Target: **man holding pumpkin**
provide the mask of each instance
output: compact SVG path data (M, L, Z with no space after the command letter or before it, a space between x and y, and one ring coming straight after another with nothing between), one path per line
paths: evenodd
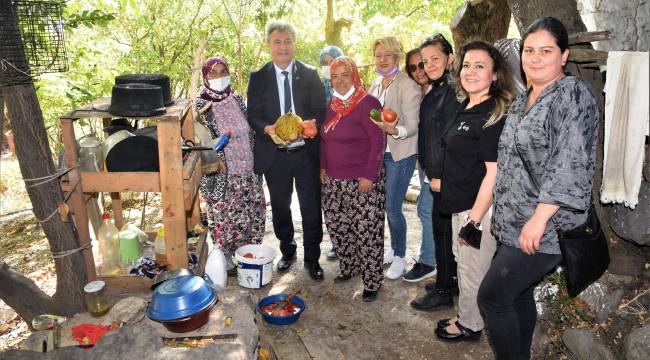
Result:
M298 197L302 219L304 255L304 264L313 280L322 280L324 276L319 261L322 236L321 200L319 174L319 147L320 137L312 133L304 134L295 141L287 144L276 135L276 119L290 111L304 119L311 119L310 126L320 127L325 113L325 99L324 90L316 70L294 59L295 45L295 30L291 25L283 21L273 21L267 27L266 36L267 44L273 60L251 74L248 87L248 109L247 120L256 133L254 145L254 169L256 173L264 175L269 191L272 210L272 218L275 235L279 239L282 257L276 266L279 272L287 271L295 260L296 244L294 237L294 228L290 208L294 182Z

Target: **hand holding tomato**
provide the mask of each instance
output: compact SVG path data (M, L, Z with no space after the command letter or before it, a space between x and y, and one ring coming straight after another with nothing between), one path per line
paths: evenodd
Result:
M314 138L317 136L318 132L317 124L315 119L311 119L313 120L307 120L303 121L301 125L303 129L303 138Z
M393 110L387 107L383 109L382 114L382 118L385 122L392 123L396 122L398 118L398 117L397 113Z
M396 135L400 132L396 128L398 117L397 113L393 110L389 108L384 108L381 113L377 110L372 110L370 114L370 118L381 130L390 135Z

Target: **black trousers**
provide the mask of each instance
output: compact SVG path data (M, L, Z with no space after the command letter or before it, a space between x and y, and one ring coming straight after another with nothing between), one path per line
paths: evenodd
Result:
M457 265L452 250L452 229L451 216L440 213L441 194L432 190L433 198L432 220L434 231L435 252L437 272L436 279L436 289L445 290L450 291L454 285L457 272Z
M294 184L297 192L302 220L304 255L305 262L318 261L320 254L320 243L323 238L321 208L321 191L318 166L313 164L310 160L306 148L291 152L278 151L270 168L264 175L269 191L272 210L272 219L275 236L280 240L280 249L284 257L291 258L296 252L296 243L294 239L294 227L290 208Z
M489 269L482 282L478 294L478 302L496 353L496 360L525 360L530 358L530 350L537 313L534 298L534 289L536 285L544 276L558 265L562 259L561 255L538 253L529 256L517 248L505 245L500 245Z

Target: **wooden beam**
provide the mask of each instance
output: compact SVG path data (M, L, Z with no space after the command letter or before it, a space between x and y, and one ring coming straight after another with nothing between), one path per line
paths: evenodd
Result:
M611 39L614 37L610 30L601 31L582 32L569 35L569 41L570 45L589 43L595 41L602 41Z
M571 47L568 61L576 63L595 63L605 65L607 60L608 52L591 49L585 48L579 48Z
M68 183L75 187L67 190L73 193L70 195L69 206L76 222L76 226L79 237L79 245L83 247L89 245L91 241L88 224L88 218L86 206L84 201L83 188L81 183L80 172L77 168L68 173ZM73 123L70 119L61 119L61 131L64 145L65 159L68 168L72 168L78 164L76 142ZM88 282L96 280L96 272L92 249L91 247L82 251L87 278Z
M183 194L181 139L181 130L178 118L174 121L159 121L157 125L159 153L161 203L163 214L163 223L165 230L165 240L167 260L171 269L186 268L188 264L187 243L187 233ZM189 110L189 106L185 106L185 110Z

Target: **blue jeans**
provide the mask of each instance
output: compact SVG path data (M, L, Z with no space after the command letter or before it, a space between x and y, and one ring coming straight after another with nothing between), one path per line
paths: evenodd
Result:
M435 250L432 218L433 196L428 182L424 182L425 178L424 172L418 169L418 173L421 187L417 205L417 213L421 223L422 231L420 253L418 262L434 267L436 266L435 254Z
M384 157L384 163L386 171L386 210L391 240L391 246L395 256L405 257L407 225L403 210L403 202L412 176L415 168L416 158L416 154L398 161L393 161L392 154L387 152Z

